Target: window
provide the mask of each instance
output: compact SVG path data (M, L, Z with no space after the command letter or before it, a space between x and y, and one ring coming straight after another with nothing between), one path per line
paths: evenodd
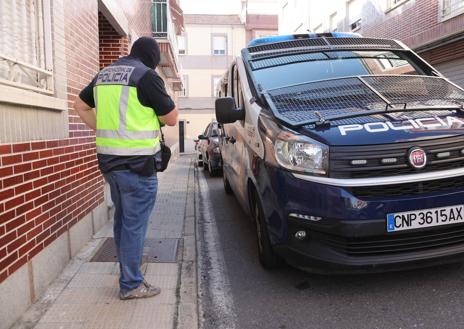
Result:
M440 20L446 20L464 13L464 0L440 0L439 3L439 10Z
M238 70L236 64L233 68L233 82L232 91L234 99L235 99L236 107L241 108L243 108L244 104L242 92L240 84L240 79L238 75Z
M215 55L224 55L226 54L227 44L227 36L225 35L212 35L212 54Z
M218 97L219 87L218 89L221 80L221 76L215 75L213 75L211 79L212 79L212 97Z
M177 40L178 42L178 54L183 55L187 54L186 53L186 35L180 35Z
M188 97L188 75L183 75L182 78L182 90L178 93L179 97Z
M387 0L387 11L391 10L405 3L410 0Z
M361 27L361 18L350 24L351 31L356 31L360 29Z
M156 0L152 2L151 13L151 17L153 37L158 38L167 38L168 34L168 9L167 5L166 0Z
M50 1L42 1L26 0L22 1L8 0L0 0L0 84L36 91L47 94L54 94L53 73L51 14L50 7Z
M420 75L425 74L412 62L408 61L408 58L402 52L384 51L333 51L329 52L313 53L306 55L308 60L301 62L301 56L290 55L278 57L279 63L285 63L278 66L261 67L253 72L256 82L260 84L265 89L271 89L289 85L313 81L361 75L382 74L405 74ZM307 72L311 72L311 77L308 76ZM254 64L260 65L259 60Z
M210 128L211 124L208 124L208 125L203 133L204 136L208 136L208 135Z
M349 22L351 30L352 31L358 31L361 27L361 16L363 0L353 0L347 3L347 5Z

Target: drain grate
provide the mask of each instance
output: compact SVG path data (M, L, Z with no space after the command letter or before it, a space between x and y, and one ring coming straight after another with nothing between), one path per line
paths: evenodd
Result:
M177 259L177 254L179 239L169 238L163 239L146 239L143 254L143 263L175 263ZM118 261L115 244L113 238L107 238L90 262L116 262Z

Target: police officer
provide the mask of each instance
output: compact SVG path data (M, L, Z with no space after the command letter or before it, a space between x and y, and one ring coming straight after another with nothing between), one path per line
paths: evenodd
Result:
M140 270L144 243L149 217L155 203L157 188L157 179L154 163L154 156L160 149L160 124L172 126L176 124L178 112L173 101L166 91L163 80L154 70L160 61L160 48L154 38L142 37L135 41L128 56L122 58L100 71L88 86L81 91L74 104L74 108L85 123L96 132L96 144L99 167L111 190L111 197L115 206L114 223L114 236L120 267L120 299L128 299L150 297L160 293L160 289L146 282Z

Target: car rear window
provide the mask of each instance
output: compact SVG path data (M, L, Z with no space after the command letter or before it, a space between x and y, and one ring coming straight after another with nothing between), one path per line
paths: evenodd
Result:
M301 83L334 78L363 75L423 75L424 73L404 56L401 52L383 51L328 51L315 53L284 56L253 61L252 65L253 73L257 82L265 89L271 89Z

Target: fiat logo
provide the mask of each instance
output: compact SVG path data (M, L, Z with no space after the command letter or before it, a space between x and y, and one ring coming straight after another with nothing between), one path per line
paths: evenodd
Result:
M411 166L416 169L420 169L426 166L427 158L426 152L422 149L418 147L417 147L410 149L408 158Z

